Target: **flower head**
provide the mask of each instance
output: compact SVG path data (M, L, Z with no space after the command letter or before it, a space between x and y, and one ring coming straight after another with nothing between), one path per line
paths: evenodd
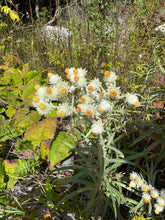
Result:
M132 171L130 174L130 180L135 180L137 178L138 174L136 172Z
M111 97L109 98L116 99L114 98L119 98L121 91L120 92L120 87L110 86L107 90L107 94Z
M80 99L80 102L83 103L87 104L91 102L91 97L90 96L85 94L86 95L82 95Z
M136 94L132 94L128 93L126 95L126 102L130 105L134 105L135 107L139 107L140 105L140 103Z
M134 180L131 180L129 184L129 187L133 188L136 187L136 184Z
M69 105L67 104L69 103L63 103L58 105L57 110L58 116L64 118L62 117L66 117L69 116L73 113Z
M157 204L154 204L155 212L155 214L160 214L158 213L163 212L164 208L165 207L161 207Z
M40 87L42 86L39 87L38 85L34 86L37 88L36 95L41 99L46 99L47 94L46 91L46 87L44 86Z
M147 192L143 192L142 197L145 203L149 203L151 199L150 193L149 195Z
M53 85L55 85L63 80L61 78L58 74L52 74L48 73L49 79L49 83Z
M104 81L108 83L115 83L115 82L117 78L116 73L111 71L105 71L104 76Z
M158 190L153 187L152 186L150 194L152 198L158 198L159 194Z
M88 92L92 92L99 91L101 86L101 83L99 79L95 79L91 80L91 81L88 85L87 87L88 91Z
M99 105L98 108L99 112L102 113L106 111L112 111L113 107L113 103L111 103L105 100L102 100Z
M36 108L39 113L39 114L44 115L50 114L52 110L53 106L52 104L47 102L41 101L40 101L36 107Z
M165 207L165 200L163 198L159 197L158 196L157 201L158 206L163 207Z
M76 107L78 108L76 109L79 114L84 115L87 109L87 104L80 104Z
M92 133L93 133L97 135L98 134L102 134L104 131L104 125L101 120L97 120L99 121L95 121L91 126Z

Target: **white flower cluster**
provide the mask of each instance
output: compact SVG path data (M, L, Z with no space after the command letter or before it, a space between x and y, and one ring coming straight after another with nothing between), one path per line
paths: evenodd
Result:
M100 134L104 132L104 127L107 123L106 116L114 109L114 104L117 100L121 98L121 92L120 87L116 87L116 82L117 76L115 72L109 71L104 71L104 76L103 83L97 78L95 78L89 82L87 81L86 76L87 72L85 69L72 67L65 69L66 77L69 82L65 82L58 74L48 73L49 81L49 86L41 86L37 85L35 86L36 92L35 96L33 98L33 105L41 115L46 115L50 113L54 109L56 110L59 117L64 117L71 116L73 113L82 117L87 117L91 124L92 132L96 134ZM129 105L133 105L139 108L140 103L136 94L127 93L124 97L126 101ZM54 104L55 101L57 105ZM71 100L70 95L72 98Z
M164 211L165 207L165 189L160 190L160 191L158 190L150 184L147 183L140 175L133 171L133 172L130 173L130 181L131 179L129 186L134 188L141 189L142 191L142 197L145 203L149 203L151 199L155 200L154 208L155 214L158 214Z

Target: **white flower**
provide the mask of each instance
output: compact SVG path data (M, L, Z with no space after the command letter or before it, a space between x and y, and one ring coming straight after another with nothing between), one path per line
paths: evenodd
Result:
M163 212L164 208L165 207L161 207L157 204L154 204L155 212L155 214L160 214L158 213Z
M41 99L45 99L46 97L46 88L47 87L43 86L39 88L38 88L36 92L36 95Z
M137 189L138 188L142 186L143 182L143 181L139 175L137 175L137 176L134 180L136 184Z
M151 199L150 193L149 195L147 192L143 192L142 197L145 203L149 203Z
M95 79L91 80L91 83L90 81L87 87L88 91L88 92L92 92L99 91L102 83L101 83L99 79Z
M87 104L78 104L77 109L76 109L79 114L84 115L86 112L87 108Z
M136 187L136 184L134 180L131 180L129 186L129 187L133 188Z
M61 77L57 74L48 73L49 79L49 83L55 85L60 82L62 81Z
M80 102L86 104L90 103L91 101L91 97L89 95L85 94L86 95L82 95L80 99Z
M114 99L115 98L119 98L120 96L121 90L120 92L120 87L111 86L107 88L107 93L110 97L110 98Z
M145 182L144 180L141 186L142 191L150 193L151 189L152 189L152 185L151 184L147 184L146 180Z
M165 24L161 24L163 25L159 25L159 26L155 28L155 31L159 31L163 33L164 35L165 33Z
M163 199L164 198L158 197L156 201L157 201L158 206L163 207L165 206L165 200Z
M71 108L68 103L61 103L63 104L59 104L57 108L57 112L59 117L65 117L70 116L73 112L71 109Z
M86 110L85 114L88 116L94 116L96 112L96 110L95 106L91 104L92 105L88 105L86 106Z
M62 96L67 95L68 92L70 92L70 88L68 84L68 82L64 82L62 81L58 83L57 83L56 87L57 87L59 94L59 96Z
M114 83L116 81L117 77L115 72L109 71L105 71L104 76L104 81L108 83Z
M97 134L102 134L104 131L104 125L101 120L97 120L99 121L94 122L91 126L92 133Z
M47 114L51 113L53 106L51 103L45 102L40 101L38 104L38 106L36 108L39 113L39 114L43 115L47 115Z
M158 190L153 187L152 186L150 194L152 198L158 198L159 194Z
M34 107L37 107L39 105L40 99L38 96L34 96L32 100L32 103Z
M113 103L111 103L105 100L102 100L99 105L98 108L99 112L102 113L106 111L112 111L113 107Z
M86 83L86 78L81 76L77 82L76 81L76 86L79 88L81 88L85 87L87 82Z
M81 67L77 69L78 71L78 75L82 77L85 77L87 72L86 69L82 69Z
M136 105L134 106L139 107L140 105L139 99L138 98L136 94L132 94L128 93L126 95L126 102L130 105Z
M135 180L138 175L136 172L132 171L130 174L130 180Z
M46 98L47 98L52 101L54 100L58 100L59 92L59 91L56 86L51 86L53 87L47 87L46 90Z

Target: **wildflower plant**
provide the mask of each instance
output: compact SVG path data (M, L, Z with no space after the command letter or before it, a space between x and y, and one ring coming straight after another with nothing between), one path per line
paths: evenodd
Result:
M157 215L163 212L165 208L165 189L163 189L159 190L154 187L145 180L144 180L142 176L137 173L133 171L133 172L130 173L130 182L129 186L138 190L141 194L142 199L141 206L142 206L145 204L149 204L151 210L153 209L156 215Z
M137 94L129 93L122 94L121 88L117 84L117 79L118 77L114 71L104 71L103 81L96 77L90 81L87 78L87 73L86 69L71 67L73 68L66 68L65 70L67 82L62 79L58 74L48 73L49 81L48 85L45 86L35 85L36 93L33 99L33 105L40 114L47 117L50 115L55 114L60 119L66 118L75 122L75 128L79 125L83 125L87 128L85 134L79 134L83 137L90 147L96 148L97 143L98 145L98 162L99 160L98 174L94 179L96 178L96 185L97 190L99 181L99 189L103 190L108 198L111 199L113 209L116 217L120 215L116 204L120 205L123 201L130 204L130 200L123 195L121 187L127 188L125 184L121 184L120 178L124 175L121 173L115 173L122 163L129 163L124 157L124 154L118 149L116 147L114 143L116 133L124 124L124 117L127 113L127 108L131 106L135 108L140 106L140 102ZM97 193L94 193L92 201L97 200ZM98 143L91 139L92 136L98 139ZM113 177L117 181L112 181ZM80 173L78 177L80 182ZM97 180L99 175L102 176ZM83 183L87 183L86 179ZM98 206L98 202L96 202L96 206ZM91 170L88 174L91 175ZM84 155L83 159L87 157ZM66 201L65 198L62 202ZM94 205L92 205L94 211Z

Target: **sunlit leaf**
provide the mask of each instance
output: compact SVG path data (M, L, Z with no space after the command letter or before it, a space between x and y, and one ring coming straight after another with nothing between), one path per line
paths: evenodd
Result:
M6 115L10 118L12 118L15 113L16 113L16 109L8 105L7 107L6 105L7 109L5 112Z
M27 130L24 135L24 141L26 140L30 141L36 146L40 144L42 140L43 141L46 141L48 139L53 139L55 134L56 128L57 117L48 117L50 118L43 119L43 120L38 122L34 124L29 128Z
M76 143L73 136L67 132L60 131L55 140L53 142L51 146L51 149L48 156L49 160L50 160L51 166L53 166L57 163L64 159L70 155L70 150L76 147Z
M9 188L13 187L16 183L18 179L18 178L14 176L14 173L16 168L19 164L18 160L8 161L10 160L4 160L4 165L6 174L7 174L9 179L7 183L8 188Z

